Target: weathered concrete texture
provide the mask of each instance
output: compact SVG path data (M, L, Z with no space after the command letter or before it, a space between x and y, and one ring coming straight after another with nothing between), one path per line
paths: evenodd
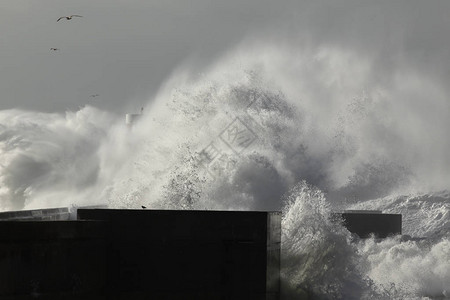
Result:
M65 207L61 208L40 209L32 210L15 211L7 212L0 212L0 221L15 220L25 220L29 221L34 220L69 220L70 214L69 209Z
M108 221L108 284L107 289L109 299L144 299L150 295L156 295L160 299L279 299L280 240L281 218L280 213L256 212L205 211L120 210L78 209L78 219Z
M361 238L366 238L372 235L378 238L385 238L389 236L400 234L402 233L402 214L386 214L378 213L356 212L350 212L348 213L342 213L342 217L344 221L344 224L349 231L356 234Z
M269 299L279 299L279 284L281 215L277 213L259 212L177 211L83 209L78 209L78 221L0 221L0 299L26 299L38 297L48 299Z

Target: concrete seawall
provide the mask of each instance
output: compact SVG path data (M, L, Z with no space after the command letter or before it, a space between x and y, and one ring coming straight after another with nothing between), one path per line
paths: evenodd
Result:
M27 299L35 297L50 299L268 299L279 299L279 286L281 214L276 212L189 211L82 209L78 209L78 221L0 221L0 299Z

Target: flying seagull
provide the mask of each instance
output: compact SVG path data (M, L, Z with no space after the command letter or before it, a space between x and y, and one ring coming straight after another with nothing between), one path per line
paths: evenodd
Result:
M61 49L57 48L50 48L50 50L54 51L58 51Z
M90 97L94 98L99 96L99 94L92 94L94 95L90 95Z
M63 16L59 18L58 18L57 22L60 21L60 20L66 18L64 19L70 20L74 17L83 17L79 15L71 15L69 16Z

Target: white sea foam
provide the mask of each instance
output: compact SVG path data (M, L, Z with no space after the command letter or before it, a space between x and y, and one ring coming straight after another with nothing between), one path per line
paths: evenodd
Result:
M416 239L406 236L397 236L381 240L370 239L353 240L338 220L334 219L330 205L321 191L302 182L289 192L283 211L282 260L282 271L283 295L285 299L302 299L307 294L314 299L450 299L450 230L436 232L427 239ZM422 219L414 225L419 226L427 220ZM445 203L450 203L448 196ZM361 208L369 209L362 204Z

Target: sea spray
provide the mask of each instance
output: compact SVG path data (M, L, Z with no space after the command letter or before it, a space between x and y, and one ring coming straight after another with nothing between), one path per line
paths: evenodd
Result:
M32 112L17 110L0 111L0 210L16 210L25 208L39 208L61 206L68 206L74 203L89 203L93 200L84 192L98 186L97 180L100 167L97 152L98 148L106 139L108 129L113 119L111 115L91 107L86 107L76 112L68 112L64 115Z
M348 209L359 209L380 210L386 213L402 214L402 230L403 234L418 238L425 237L432 238L435 236L445 236L449 237L450 227L450 193L447 191L440 192L414 193L403 195L392 195L381 198L366 201L362 201L351 205Z
M282 265L281 272L283 287L283 298L288 299L295 299L303 294L308 295L314 299L368 299L369 294L372 298L375 292L370 289L370 279L365 277L359 268L361 258L357 253L355 245L351 243L351 235L342 224L339 215L333 214L330 205L327 201L323 192L303 181L298 184L287 194L283 208L282 231Z
M450 224L447 216L450 205L450 198L449 193L444 191L436 193L416 193L408 195L391 196L352 205L350 209L373 209L382 210L386 213L401 213L403 221L403 236L396 236L381 240L370 239L360 240L356 245L362 258L361 263L365 268L367 276L371 278L379 291L389 294L391 299L450 299Z
M315 187L303 181L292 188L285 198L282 223L282 261L281 274L283 299L426 299L450 299L450 230L442 230L426 238L413 238L407 235L378 239L374 238L362 239L350 234L343 225L339 215L334 212L324 193ZM401 202L398 208L406 203Z
M59 152L52 161L43 165L48 171L32 166L24 160L10 158L27 148L23 143L2 147L2 204L5 210L12 202L16 208L58 205L84 200L92 203L107 202L113 207L164 206L168 187L175 171L182 174L188 150L195 159L202 153L214 150L221 153L210 163L198 164L196 171L210 183L199 198L204 207L224 207L246 209L281 209L280 197L297 182L304 180L326 192L330 203L337 208L363 200L375 199L402 191L446 189L450 175L441 165L450 160L446 135L447 110L437 86L425 78L421 86L437 99L427 97L426 116L438 111L431 125L420 114L424 109L418 97L410 97L418 88L409 84L412 77L419 78L419 73L398 78L386 87L372 77L372 62L362 54L331 47L312 49L294 48L257 43L253 45L243 45L215 63L201 75L193 74L186 70L177 70L145 109L145 113L130 131L124 127L122 117L98 118L103 112L87 113L93 108L84 108L74 115L85 115L84 122L95 126L68 139L76 144L88 143L75 151L74 143L55 140ZM33 161L45 161L52 152L52 137L39 133L49 125L37 122L30 127L9 125L11 117L23 118L21 111L3 111L1 125L4 145L10 145L28 135L39 137L41 150ZM259 166L265 165L272 187L269 200L257 191L268 183L258 185L257 173L252 160ZM18 169L42 170L38 174L51 174L58 184L44 175L28 177L17 186L9 170ZM36 120L42 116L64 120L66 116L36 113ZM89 187L77 182L82 172L91 172L80 177L88 180ZM235 139L230 138L233 131L238 132L246 131L246 135ZM66 137L70 136L72 122L58 122L68 127ZM84 163L88 166L81 171L69 172ZM422 142L420 136L427 136L433 145ZM236 57L241 58L239 66L233 63ZM74 167L63 167L62 160ZM65 190L63 197L55 190ZM238 148L231 142L239 141ZM226 200L217 196L228 196Z
M293 150L299 148L300 139L291 137L298 131L300 121L292 106L287 103L282 94L266 89L247 81L244 76L244 82L232 83L210 84L199 91L188 86L183 89L178 88L161 107L155 108L159 113L144 115L134 128L131 134L140 141L139 146L133 148L134 154L126 158L128 162L123 169L118 171L106 195L112 206L119 207L132 207L133 201L129 202L130 197L137 199L147 199L146 206L159 207L176 207L169 203L180 202L174 198L192 199L180 206L228 209L246 209L269 210L280 209L280 197L295 178L293 163L301 164L302 154ZM111 155L115 156L113 147L107 147L106 157ZM289 154L276 149L292 148ZM192 195L181 195L192 191ZM312 167L312 162L304 166ZM140 200L133 203L138 204Z
M367 275L373 282L377 290L387 295L392 299L450 299L450 242L448 238L443 238L436 241L403 239L398 236L382 240L378 240L370 239L362 240L357 243L358 251L363 258L360 263L365 266Z

